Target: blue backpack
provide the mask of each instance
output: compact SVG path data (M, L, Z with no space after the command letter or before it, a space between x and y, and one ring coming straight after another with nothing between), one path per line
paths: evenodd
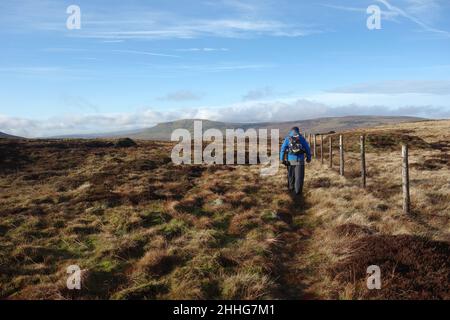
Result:
M306 152L306 151L301 143L299 134L294 134L293 136L289 136L289 142L288 149L288 153L291 154L298 155L307 153Z

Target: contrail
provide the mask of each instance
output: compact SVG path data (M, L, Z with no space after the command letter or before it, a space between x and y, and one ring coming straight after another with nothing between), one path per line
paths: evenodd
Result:
M163 57L178 58L180 58L180 56L167 54L156 53L143 51L127 50L113 50L112 52L129 54L146 55Z
M431 32L442 34L447 35L445 36L450 36L450 32L443 30L437 29L430 26L425 23L417 18L409 14L402 9L398 7L392 5L387 1L389 0L376 0L376 1L385 5L389 10L398 14L406 18L420 26L425 30Z

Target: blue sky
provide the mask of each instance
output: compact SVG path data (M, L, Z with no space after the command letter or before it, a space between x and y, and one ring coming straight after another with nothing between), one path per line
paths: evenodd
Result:
M31 137L64 134L125 130L152 126L159 122L191 117L234 122L275 121L358 114L409 115L436 118L450 118L450 2L443 0L369 0L347 1L325 0L314 1L284 0L111 1L81 0L62 1L2 0L0 4L0 131ZM375 4L382 9L381 30L368 30L366 8ZM66 29L67 7L74 4L81 8L81 30Z

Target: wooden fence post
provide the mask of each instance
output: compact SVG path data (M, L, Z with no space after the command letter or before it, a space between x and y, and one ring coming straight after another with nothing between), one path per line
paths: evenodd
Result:
M406 214L410 214L410 193L409 176L408 155L408 145L404 144L402 146L402 178L403 200L403 213Z
M361 155L361 168L362 186L364 188L366 188L366 170L365 151L365 136L363 135L361 136L360 137Z
M332 140L332 136L329 136L329 168L332 168L333 166L333 151Z
M344 176L344 148L343 135L340 135L339 137L339 141L340 159L340 175L343 176Z
M320 153L321 163L323 166L324 162L323 147L323 134L321 134L320 137Z
M314 152L314 157L316 160L317 156L317 152L316 150L317 138L316 140L317 135L315 133L313 137L314 141L313 140L314 144L314 149L313 154Z

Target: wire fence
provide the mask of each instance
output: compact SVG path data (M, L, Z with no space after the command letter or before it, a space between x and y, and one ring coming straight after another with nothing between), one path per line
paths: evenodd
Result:
M324 150L324 140L326 140L326 136L328 136L328 168L333 170L334 166L333 159L334 154L333 141L334 134L327 135L321 134L305 134L304 135L307 139L312 149L311 151L313 159L320 161L322 165L324 165L326 156ZM402 205L404 214L411 214L410 184L409 173L409 161L408 157L409 155L408 144L402 142L402 149L401 153L402 163L402 173L401 177L402 181ZM367 186L367 174L366 151L366 136L362 134L359 138L359 145L358 147L360 156L360 172L361 188L365 189ZM339 174L345 178L345 143L344 134L339 134Z

